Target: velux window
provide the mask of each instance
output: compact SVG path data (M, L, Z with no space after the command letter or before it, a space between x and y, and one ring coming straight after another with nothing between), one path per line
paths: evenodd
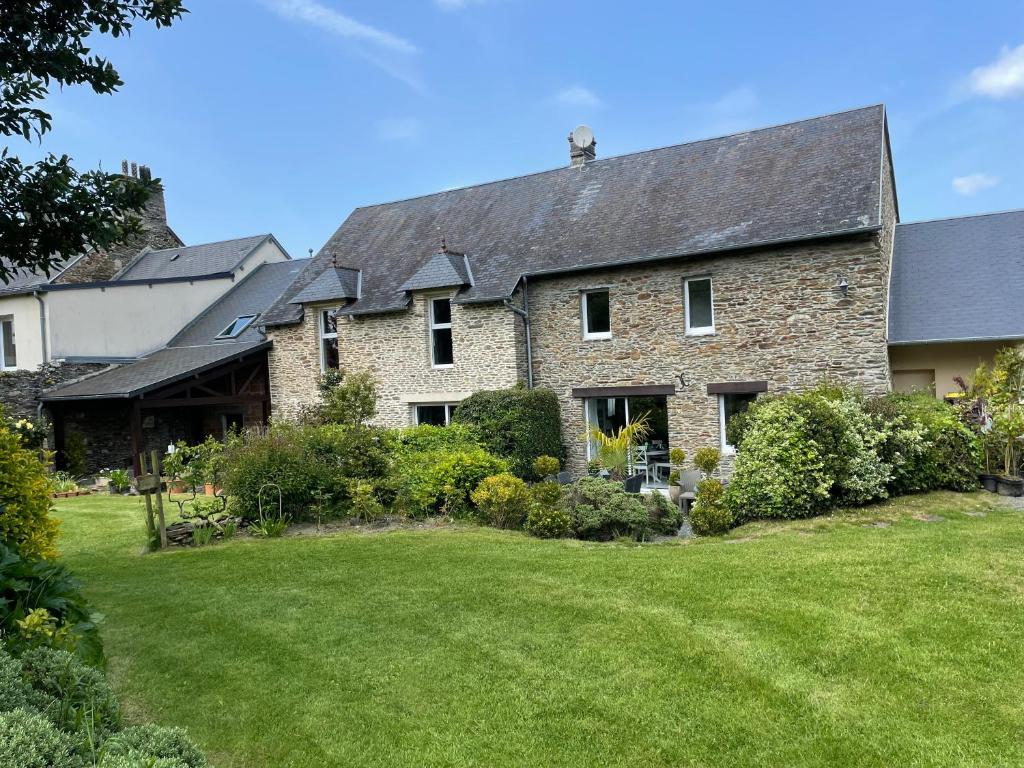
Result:
M0 320L0 370L12 370L16 368L17 364L13 318L4 318Z
M593 290L583 292L581 296L581 308L584 339L603 339L611 337L610 324L610 299L608 290Z
M419 425L427 424L437 426L447 426L451 421L452 416L456 407L455 403L447 403L443 404L423 404L415 406L416 424Z
M713 302L712 282L710 277L686 279L685 284L685 306L686 334L691 335L700 335L711 334L715 333Z
M320 335L321 367L322 371L339 368L339 352L337 328L337 321L332 310L323 310L320 314Z
M221 339L230 339L237 338L244 330L250 326L255 319L257 315L243 315L238 317L221 332L216 338Z
M430 299L430 310L429 314L430 326L431 356L432 366L436 368L452 367L454 363L453 350L451 306L449 298Z

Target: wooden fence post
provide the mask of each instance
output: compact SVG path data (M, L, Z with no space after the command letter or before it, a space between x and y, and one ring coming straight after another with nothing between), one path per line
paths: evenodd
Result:
M146 509L146 522L148 536L151 543L155 539L156 533L153 510L153 506L150 493L143 491ZM146 458L144 453L140 453L138 459L142 474L146 474ZM156 492L159 496L159 487Z
M155 449L151 451L152 473L157 479L156 502L161 548L166 548L168 544L165 518L159 480L161 476L161 470L159 452Z

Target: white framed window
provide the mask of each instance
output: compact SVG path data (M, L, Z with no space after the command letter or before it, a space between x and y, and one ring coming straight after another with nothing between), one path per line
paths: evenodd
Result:
M14 370L17 366L16 346L15 342L14 321L10 316L5 318L0 318L0 370Z
M322 371L340 368L337 326L337 320L333 315L333 310L322 310L320 314L320 333L321 367Z
M723 454L735 454L737 448L729 442L727 431L729 421L735 415L744 412L757 397L757 393L739 393L735 394L718 394L721 450Z
M431 363L433 368L449 368L454 366L451 306L449 298L436 298L429 301L429 309L430 339L431 347Z
M221 333L217 335L216 339L231 339L236 338L250 326L257 316L254 313L249 315L243 315L238 317L229 324Z
M685 319L686 326L685 330L687 335L707 335L715 333L712 281L710 277L686 279L684 285Z
M438 426L446 426L451 423L452 416L458 403L428 403L414 405L415 415L415 421L417 425L428 424Z
M605 339L611 338L610 321L610 292L606 289L585 291L581 293L581 317L583 338L588 340Z

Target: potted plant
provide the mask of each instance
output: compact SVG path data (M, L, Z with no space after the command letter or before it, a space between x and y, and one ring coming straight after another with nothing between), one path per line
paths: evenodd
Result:
M602 468L608 472L610 479L621 481L628 492L639 492L647 472L633 472L632 460L634 449L650 432L648 414L644 414L630 423L621 427L614 435L608 435L595 425L590 428L588 435L597 447L597 460Z
M675 447L670 450L669 454L670 462L673 465L669 475L669 495L673 503L678 504L682 489L679 483L681 469L686 457L686 453L682 448Z
M992 370L988 371L986 366L980 366L976 376L976 385L984 397L986 406L991 418L991 425L985 445L998 451L1002 472L995 478L996 492L1005 496L1024 496L1024 479L1020 474L1021 453L1024 448L1024 348L1006 348L997 352Z
M110 494L120 495L125 493L131 488L131 477L128 471L124 469L113 469L108 474Z

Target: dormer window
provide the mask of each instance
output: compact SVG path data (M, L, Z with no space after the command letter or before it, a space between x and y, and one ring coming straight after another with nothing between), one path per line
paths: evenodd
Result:
M585 291L581 295L581 309L583 332L583 338L588 340L603 339L611 338L610 323L610 295L607 289Z
M431 353L432 368L445 368L452 367L454 363L450 299L446 298L430 299L429 306Z
M255 314L239 316L216 337L218 339L232 339L236 338L252 324L256 317Z

